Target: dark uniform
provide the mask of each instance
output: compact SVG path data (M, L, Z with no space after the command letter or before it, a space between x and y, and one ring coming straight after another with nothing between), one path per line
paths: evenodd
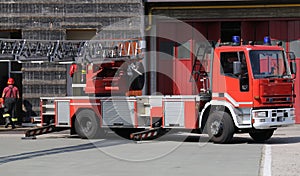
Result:
M3 116L5 119L6 125L5 123L5 128L6 128L11 124L13 130L15 127L15 126L14 122L18 120L17 119L15 113L17 99L19 98L19 92L18 88L13 85L14 84L14 80L13 78L9 78L7 83L8 85L9 86L5 87L2 94L2 98L4 99L4 112Z

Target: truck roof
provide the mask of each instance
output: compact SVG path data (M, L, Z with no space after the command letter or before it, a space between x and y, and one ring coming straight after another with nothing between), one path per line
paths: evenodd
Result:
M272 45L240 45L236 46L232 45L224 45L222 46L216 47L215 50L226 52L226 51L230 51L245 50L284 50L282 46Z

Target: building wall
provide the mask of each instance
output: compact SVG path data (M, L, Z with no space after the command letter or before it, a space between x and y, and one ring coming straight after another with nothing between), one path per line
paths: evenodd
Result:
M141 28L143 19L141 16L144 13L142 0L51 0L0 0L0 38L17 38L39 40L90 40L97 33L98 39L127 38L141 36L143 31ZM30 104L33 114L39 114L39 97L44 96L66 96L69 92L71 79L68 78L67 70L69 66L65 65L41 64L29 64L27 63L22 66L23 75L22 85L23 95L23 100Z
M95 29L99 31L104 27L128 18L140 16L143 12L143 6L141 0L84 0L86 1L78 0L13 0L15 1L7 0L2 0L0 3L0 15L1 13L0 22L0 30L14 30L18 29L22 31L22 38L29 39L58 40L66 39L66 29ZM123 27L126 28L125 24Z

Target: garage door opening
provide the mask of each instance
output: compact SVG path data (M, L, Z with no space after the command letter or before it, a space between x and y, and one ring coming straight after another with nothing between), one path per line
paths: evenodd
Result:
M241 36L241 22L235 22L231 21L229 22L222 22L221 25L221 41L224 42L231 42L232 40L232 36Z
M91 40L96 34L96 29L86 29L88 30L80 29L67 29L66 32L66 39L69 40Z
M20 30L2 30L4 31L0 31L0 38L16 39L20 39L22 38L22 34Z

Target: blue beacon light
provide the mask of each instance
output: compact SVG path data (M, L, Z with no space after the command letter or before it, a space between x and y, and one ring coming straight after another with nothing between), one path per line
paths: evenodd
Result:
M233 44L235 45L239 45L240 43L240 37L238 36L233 36L232 39Z
M271 38L269 36L265 36L267 37L264 37L264 44L267 45L271 45Z

